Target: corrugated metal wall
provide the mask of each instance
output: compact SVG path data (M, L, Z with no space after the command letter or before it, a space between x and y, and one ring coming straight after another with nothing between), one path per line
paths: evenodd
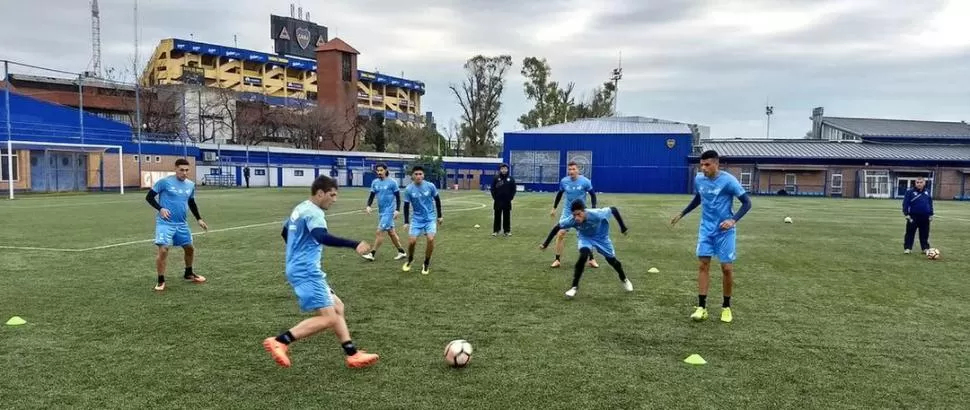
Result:
M622 193L689 193L690 169L688 160L692 147L690 134L549 134L505 133L503 158L509 163L518 182L533 191L554 191L558 189L558 181L566 175L566 164L572 159L580 164L584 174L590 178L596 191Z

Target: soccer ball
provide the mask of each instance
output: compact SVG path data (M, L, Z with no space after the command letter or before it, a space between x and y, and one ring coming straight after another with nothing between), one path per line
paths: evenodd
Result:
M792 218L786 216L784 219L784 223L789 224L793 223Z
M933 260L937 259L941 256L939 250L935 248L931 248L926 251L926 255L928 259Z
M473 349L471 344L465 340L459 339L449 342L447 345L444 352L444 357L446 361L451 367L458 368L465 367L470 362Z

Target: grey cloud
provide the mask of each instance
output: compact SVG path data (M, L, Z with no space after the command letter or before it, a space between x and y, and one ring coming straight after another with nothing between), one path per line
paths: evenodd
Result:
M714 136L764 136L763 106L767 97L776 108L772 126L774 136L801 137L810 125L807 119L812 107L823 104L831 115L885 116L960 120L970 112L970 49L931 53L924 50L894 49L904 34L926 29L926 21L944 7L942 0L898 2L819 0L753 0L740 3L751 10L792 10L802 13L868 4L867 8L832 15L799 30L774 33L716 30L698 23L718 2L706 0L613 0L596 3L598 17L573 38L556 43L543 43L532 37L537 27L565 25L562 14L590 4L579 0L498 0L486 2L467 0L416 0L405 3L382 0L363 0L306 6L314 19L361 51L360 67L425 81L428 91L423 100L423 109L433 112L442 126L460 114L447 85L463 80L462 62L475 54L511 53L515 64L508 79L501 131L517 128L516 118L530 107L523 95L519 64L525 56L547 57L557 80L575 83L580 94L606 81L621 49L626 76L620 83L619 108L624 114L652 116L711 125ZM141 0L142 63L161 38L195 36L196 40L231 45L235 33L240 47L270 52L269 13L289 15L289 1L239 0L229 7L225 1ZM90 59L90 27L86 1L55 0L29 3L0 2L0 57L77 72L83 70ZM132 0L101 0L105 66L128 66L133 53ZM846 50L850 46L861 46L860 51Z

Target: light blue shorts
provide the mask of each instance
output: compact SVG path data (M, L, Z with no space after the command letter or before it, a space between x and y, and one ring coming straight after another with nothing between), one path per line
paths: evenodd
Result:
M424 235L435 235L436 233L437 222L433 220L428 222L416 222L412 219L409 228L409 237L416 237Z
M326 281L324 277L318 277L314 278L308 278L291 281L291 285L297 298L301 312L312 312L321 309L333 306L333 302L331 296L333 293Z
M725 231L719 229L715 232L711 233L699 233L698 238L696 252L697 257L717 257L720 263L725 264L734 262L736 258L736 230L732 229Z
M383 231L389 231L395 227L394 218L393 212L388 214L380 214L379 219L378 226L378 230Z
M155 245L169 247L173 246L180 247L191 245L193 242L191 231L186 223L179 224L161 223L156 223L155 237L154 242Z
M609 259L616 258L615 251L612 241L609 238L601 239L578 237L578 249L581 249L585 247L594 250Z

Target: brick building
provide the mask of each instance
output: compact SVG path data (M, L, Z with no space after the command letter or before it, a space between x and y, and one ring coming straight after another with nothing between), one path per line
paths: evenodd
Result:
M925 177L934 199L969 199L967 175L970 171L970 126L965 122L948 122L858 118L825 117L818 107L813 113L813 130L808 139L756 140L705 140L693 153L694 163L702 150L712 149L720 153L722 167L736 176L748 191L761 195L780 195L874 198L901 198L917 177Z

